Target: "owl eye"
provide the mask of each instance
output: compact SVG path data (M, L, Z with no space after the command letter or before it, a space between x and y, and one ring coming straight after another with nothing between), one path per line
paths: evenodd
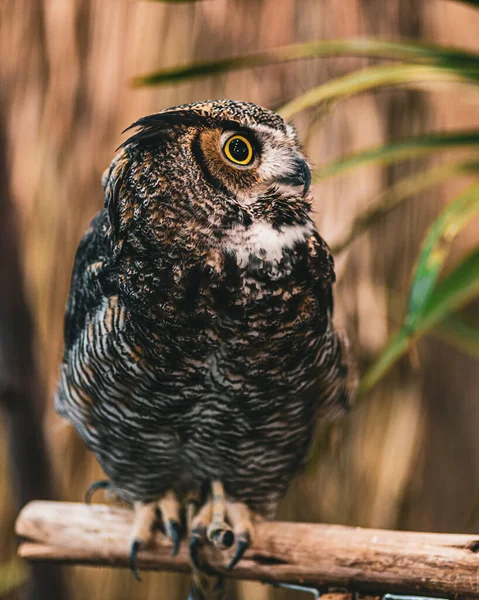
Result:
M254 157L253 148L249 140L243 136L235 134L227 140L223 148L225 155L232 162L244 166L249 165L252 161Z

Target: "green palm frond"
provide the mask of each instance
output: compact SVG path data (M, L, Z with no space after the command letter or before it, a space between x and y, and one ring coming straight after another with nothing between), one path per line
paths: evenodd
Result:
M441 322L436 328L431 331L432 335L439 338L463 352L479 360L479 320L473 321L458 315L452 315Z
M388 86L405 86L413 84L437 82L457 83L479 83L479 70L475 68L458 66L454 67L439 65L400 65L375 66L356 71L323 84L297 97L277 110L285 119L289 119L300 112L327 101L342 99L356 94Z
M380 146L369 148L342 158L318 169L313 174L313 182L318 182L327 178L341 174L356 168L372 164L379 165L386 165L397 161L404 160L427 154L454 149L479 149L479 130L472 130L430 133L401 139Z
M426 235L414 272L408 304L408 313L405 326L413 335L417 328L417 324L421 319L437 280L440 271L449 252L452 240L471 219L479 213L479 182L477 182L448 205L434 222Z
M455 176L475 174L479 174L479 155L476 160L456 161L434 166L403 178L383 191L370 206L356 217L342 237L332 245L333 253L338 254L344 250L358 237L380 221L383 216L407 199L442 183Z
M439 282L431 294L426 305L422 310L420 318L416 323L415 336L422 335L438 325L453 314L466 303L479 295L479 246L453 269L451 273ZM409 327L403 326L390 340L377 359L367 371L360 382L359 395L364 396L378 381L382 379L396 362L408 350L411 332Z
M414 41L404 40L399 42L370 38L354 38L350 39L319 41L314 41L275 48L265 51L211 61L197 62L160 70L134 78L132 83L136 86L162 85L180 82L202 77L218 75L241 69L263 66L305 59L344 55L370 57L405 61L417 64L441 66L447 68L469 69L479 71L479 55L465 50L418 43Z

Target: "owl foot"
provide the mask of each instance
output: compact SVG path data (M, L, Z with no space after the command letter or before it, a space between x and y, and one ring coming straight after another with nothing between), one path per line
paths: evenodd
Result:
M157 502L144 503L140 502L134 502L134 508L135 514L130 547L130 568L137 581L142 581L137 568L137 558L139 550L146 547L151 541L152 537L152 528L156 518Z
M229 548L234 542L234 535L231 529L225 522L226 508L226 504L223 485L220 481L212 481L212 519L207 529L207 539L216 547L220 549Z
M259 519L243 502L226 502L226 514L233 528L235 538L237 543L236 550L227 568L232 569L241 559L248 548L251 544L254 532L254 528L253 521Z
M190 500L187 505L187 520L189 536L189 554L193 566L192 571L193 583L188 600L202 600L206 598L223 598L223 578L221 577L215 579L202 570L199 558L200 549L208 541L218 548L228 548L232 546L236 537L237 543L236 550L227 568L232 569L241 559L252 541L254 530L253 522L260 518L242 502L234 502L226 500L222 483L218 481L213 481L211 487L211 496L197 512L198 498ZM227 524L226 519L230 523L231 527ZM209 589L208 593L202 592Z
M199 552L202 546L208 541L217 542L221 539L224 543L228 541L223 534L224 530L219 524L225 526L224 518L220 519L221 511L220 505L221 501L218 496L217 500L219 504L215 507L213 498L207 501L198 511L199 501L199 494L195 494L188 499L186 512L189 537L189 552L192 565L192 586L187 600L203 600L207 598L211 600L219 600L223 598L224 582L223 577L211 577L202 571L199 559ZM219 496L224 496L219 488L215 486ZM230 529L226 526L226 530L231 534L233 542L233 535ZM215 524L214 513L216 507L217 519ZM207 536L209 530L211 539Z
M192 563L196 568L200 568L199 561L199 551L202 545L207 541L211 543L216 547L220 549L230 548L234 541L234 535L229 525L225 522L226 504L223 486L221 482L217 481L213 481L211 487L212 493L211 497L200 509L198 513L189 520L189 529L190 533L189 552Z
M98 480L100 481L93 482L88 488L85 494L85 504L91 504L92 497L97 490L107 490L112 486L108 480Z
M130 549L130 569L137 580L141 581L137 567L137 557L140 550L148 546L152 539L153 533L153 526L156 521L158 516L161 516L166 536L171 540L173 548L173 556L177 555L179 549L180 537L180 505L176 495L169 490L159 501L147 503L138 502L134 503L135 516L134 521Z
M180 504L176 496L173 492L169 491L157 502L157 509L161 516L166 536L171 540L173 548L173 556L177 556L180 542Z
M189 544L189 553L192 564L198 569L200 568L199 557L199 550L206 540L206 534L207 528L211 521L212 517L212 505L211 501L207 501L200 509L196 516L194 515L195 503L191 502L188 507L188 530L190 535Z

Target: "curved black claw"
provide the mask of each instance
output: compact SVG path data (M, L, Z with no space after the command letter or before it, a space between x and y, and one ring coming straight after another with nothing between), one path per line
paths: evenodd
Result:
M191 561L196 568L200 570L199 555L199 549L203 544L205 537L205 527L200 526L193 529L191 533L189 544L189 553Z
M249 546L250 546L251 540L250 534L247 532L239 534L237 541L237 546L236 551L231 561L227 567L227 569L233 569L236 565L241 559Z
M131 545L130 550L130 568L135 578L138 582L142 582L137 566L137 558L138 554L141 544L138 540L134 540Z
M90 485L85 494L85 503L90 505L94 493L98 490L104 489L108 489L111 485L108 480L101 480L94 482Z
M180 531L179 524L173 520L168 520L165 525L165 531L167 535L172 541L173 545L173 549L172 553L174 557L178 554L180 542Z

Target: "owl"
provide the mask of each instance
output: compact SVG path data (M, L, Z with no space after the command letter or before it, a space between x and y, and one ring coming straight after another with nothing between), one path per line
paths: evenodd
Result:
M176 553L180 537L187 531L191 559L198 568L202 545L210 543L219 547L235 546L229 569L234 567L252 541L257 520L272 517L290 482L305 463L317 419L336 417L349 409L352 391L345 348L332 323L334 270L332 254L317 231L311 215L310 170L293 127L275 113L246 102L215 100L179 106L139 119L103 177L105 204L86 231L76 254L65 320L65 346L55 409L72 424L95 455L109 480L96 486L108 487L120 498L134 505L135 514L130 551L132 571L136 574L136 554L150 542L153 522L158 514Z

